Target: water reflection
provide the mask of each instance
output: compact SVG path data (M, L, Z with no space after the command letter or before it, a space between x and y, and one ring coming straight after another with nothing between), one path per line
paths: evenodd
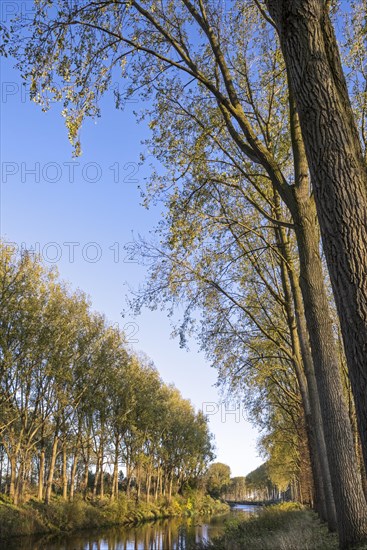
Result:
M193 542L198 542L212 539L222 534L226 520L238 514L258 512L258 507L238 505L232 509L230 513L209 518L189 518L185 520L181 518L176 518L147 523L133 528L121 527L115 527L102 530L94 530L82 531L66 536L59 537L49 536L20 538L6 545L6 550L187 550ZM0 548L4 548L0 543Z
M237 504L233 506L232 507L232 512L242 512L248 514L254 514L259 513L260 510L261 512L262 506L258 505L249 505Z

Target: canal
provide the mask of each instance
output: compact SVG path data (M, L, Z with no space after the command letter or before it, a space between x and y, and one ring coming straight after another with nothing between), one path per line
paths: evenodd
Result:
M142 524L134 527L118 526L105 529L82 531L57 537L51 536L25 537L14 539L6 544L6 550L187 550L196 542L211 540L224 532L226 521L237 516L242 516L259 512L260 507L249 505L236 505L226 514L203 518L198 517L192 518L171 518Z

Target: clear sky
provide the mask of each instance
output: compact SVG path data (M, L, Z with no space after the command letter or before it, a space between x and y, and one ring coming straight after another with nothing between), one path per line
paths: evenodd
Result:
M102 106L102 116L97 122L89 121L84 125L82 133L83 156L74 161L59 105L55 104L48 113L43 113L40 107L30 102L21 86L21 80L11 60L1 60L1 233L3 240L37 250L45 262L58 265L61 277L90 295L94 309L105 313L108 319L124 328L134 349L144 351L154 362L165 382L175 384L185 398L189 398L195 406L210 414L210 429L214 433L217 447L217 460L229 464L233 475L244 475L262 463L256 451L257 432L245 421L242 408L235 415L219 404L220 397L215 387L216 373L207 363L194 342L190 343L190 352L180 349L178 341L170 338L171 327L165 312L145 310L137 319L128 315L122 318L121 311L125 306L129 287L136 287L144 280L145 272L123 248L136 235L148 236L162 214L158 209L145 210L140 204L138 185L144 186L144 179L149 177L149 166L138 167L139 155L145 150L140 141L147 137L148 128L143 124L137 125L132 111L143 107L138 103L127 104L123 111L116 111L111 93L105 97Z

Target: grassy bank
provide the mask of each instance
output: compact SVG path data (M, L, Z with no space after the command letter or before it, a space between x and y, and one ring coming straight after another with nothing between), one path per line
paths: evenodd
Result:
M265 508L259 515L250 516L245 519L229 521L226 528L225 535L211 543L197 545L195 549L218 550L241 550L245 549L258 550L336 550L338 546L337 535L329 533L327 528L317 517L313 512L293 503L286 503Z
M123 495L115 502L111 502L107 499L94 502L86 502L80 499L73 502L66 502L57 498L47 505L33 499L21 506L15 506L5 500L0 501L0 539L5 539L13 537L45 533L71 532L82 529L88 529L118 525L130 525L166 517L219 514L228 510L227 505L199 493L194 493L187 497L174 497L170 503L165 498L155 503L138 502Z

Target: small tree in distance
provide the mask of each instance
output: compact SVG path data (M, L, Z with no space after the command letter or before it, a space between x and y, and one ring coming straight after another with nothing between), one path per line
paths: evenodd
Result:
M206 487L208 492L211 497L216 498L220 498L226 491L230 483L230 479L231 471L229 466L222 463L218 462L210 465L207 474L207 478Z

